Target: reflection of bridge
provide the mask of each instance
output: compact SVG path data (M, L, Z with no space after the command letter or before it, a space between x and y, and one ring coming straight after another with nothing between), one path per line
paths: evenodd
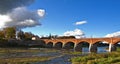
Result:
M115 43L116 45L119 41L120 43L120 38L84 38L82 39L43 39L45 43L46 43L48 47L62 48L68 49L73 48L75 50L83 51L82 50L82 44L84 43L88 43L89 45L89 51L92 52L97 52L97 44L101 42L107 42L108 45L109 43L109 52L117 50L116 49Z

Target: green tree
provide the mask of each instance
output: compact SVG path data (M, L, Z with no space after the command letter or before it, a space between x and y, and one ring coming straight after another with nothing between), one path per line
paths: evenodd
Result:
M25 32L24 35L25 35L25 39L30 40L31 40L31 39L34 35L30 32Z
M12 38L16 38L16 28L14 27L6 27L8 28L4 28L5 36L5 37L9 39Z
M25 38L25 36L24 32L20 30L17 34L18 38L23 39Z
M0 39L2 39L6 36L4 36L4 31L0 31Z

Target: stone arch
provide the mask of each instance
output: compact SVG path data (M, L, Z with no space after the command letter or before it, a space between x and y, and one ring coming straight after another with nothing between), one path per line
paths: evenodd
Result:
M109 42L105 41L97 41L92 45L96 45L100 47L103 46L108 46Z
M73 49L74 47L74 42L68 41L70 42L68 42L63 45L63 49Z
M75 47L75 51L79 51L82 52L83 51L83 47L88 47L89 49L89 43L85 41L82 41L78 43L78 45L77 43Z
M113 42L115 43L110 45L112 45L112 51L116 51L119 47L120 49L120 41L115 41L117 42Z
M113 43L116 44L120 43L120 41L116 41L116 42Z
M63 44L62 42L57 42L56 44L55 42L54 48L59 49L61 49Z
M47 48L53 48L53 42L48 42L46 45Z
M109 48L109 43L103 43L106 41L97 41L93 44L92 45L91 51L94 52L100 53L103 52L107 52L107 50L105 49Z

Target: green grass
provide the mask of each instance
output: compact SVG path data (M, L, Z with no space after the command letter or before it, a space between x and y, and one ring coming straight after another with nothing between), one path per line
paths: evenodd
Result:
M41 61L47 61L55 57L26 57L24 58L10 58L4 59L0 59L0 64L8 63L11 64L17 64L22 63L20 64L25 63L38 62Z
M26 49L14 48L0 48L0 53L13 53L26 52L34 53L41 52L47 52L45 53L54 52L58 52L58 50L50 49L43 49L45 50L37 49Z
M70 51L62 51L62 54L74 55L78 55L82 54L82 52L78 52Z
M120 51L120 47L117 47L117 51Z
M85 56L79 57L75 57L71 59L71 62L74 64L115 64L120 63L120 52L112 52L110 53L99 54L93 53L89 54Z
M48 56L36 56L38 57L34 56L26 57L27 56L23 57L24 56L18 58L18 57L11 58L13 57L1 58L0 59L0 64L31 64L31 62L40 62L47 61L56 57L55 55L54 57ZM50 49L28 49L14 48L0 48L0 56L2 56L3 54L3 56L7 54L16 53L16 54L19 53L23 52L26 53L33 53L31 54L36 53L41 53L39 52L45 53L49 53L58 52L58 50Z

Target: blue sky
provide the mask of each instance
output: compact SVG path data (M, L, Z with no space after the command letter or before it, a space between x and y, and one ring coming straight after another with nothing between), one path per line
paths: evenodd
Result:
M30 32L31 32L40 36L41 35L49 35L50 33L52 34L63 35L64 32L68 31L72 31L76 29L76 28L82 30L88 38L89 37L92 35L95 37L102 37L110 33L111 33L115 32L120 31L120 0L36 0L33 4L28 7L31 10L35 10L40 8L41 9L45 9L46 13L44 18L40 19L40 21L42 25L40 26L29 28L22 29L25 31ZM87 23L82 25L75 25L76 22L80 22L78 21L87 21Z

